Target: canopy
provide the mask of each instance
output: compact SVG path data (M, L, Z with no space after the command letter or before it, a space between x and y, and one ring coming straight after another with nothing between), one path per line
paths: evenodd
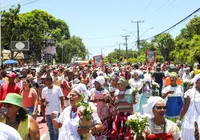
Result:
M18 64L18 62L14 60L7 60L3 62L4 65L13 64Z

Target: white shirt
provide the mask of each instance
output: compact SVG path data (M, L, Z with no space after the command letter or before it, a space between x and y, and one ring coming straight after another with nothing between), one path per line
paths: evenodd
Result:
M42 93L42 99L45 99L48 103L46 107L46 111L45 113L46 115L50 115L53 111L57 111L60 112L60 97L64 96L63 95L61 88L59 86L53 85L53 88L52 89L48 89L48 87L43 88Z
M13 128L8 125L5 124L0 122L0 140L22 140L22 139L19 133Z
M73 107L69 106L65 108L59 117L57 121L62 124L62 125L59 135L59 139L57 140L81 140L81 139L77 131L79 126L79 122L80 118L79 117L76 113L72 114L71 112L71 108ZM94 112L92 115L93 119L93 123L94 125L100 123L101 123L100 119L97 114L97 112ZM90 140L94 140L94 138L95 137L91 136Z

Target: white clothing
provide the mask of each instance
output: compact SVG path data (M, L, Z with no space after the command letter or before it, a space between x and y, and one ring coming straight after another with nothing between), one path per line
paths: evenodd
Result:
M184 73L182 77L183 81L188 80L192 79L191 78L191 75L189 74Z
M64 96L63 95L63 93L60 87L55 85L54 84L52 89L48 89L48 87L43 88L42 91L42 99L45 99L48 103L46 107L45 115L46 113L46 115L50 115L53 111L57 111L60 112L60 97Z
M182 86L178 85L175 87L173 87L170 85L166 87L162 90L162 95L166 94L168 91L174 91L174 93L172 94L168 94L168 98L170 95L170 97L179 96L183 97L184 94ZM167 101L167 96L166 99Z
M168 133L172 135L174 139L174 140L178 140L180 137L180 133L179 129L174 122L170 121L172 120L165 119L165 121L166 125L165 130L166 128L165 133ZM152 134L156 134L163 133L164 128L164 124L159 126L154 123L153 120L154 119L149 119L148 121L148 125L146 130L144 130L148 133Z
M19 133L13 128L8 125L5 124L0 122L0 140L22 140L22 139Z
M21 80L17 83L15 84L18 85L22 90L22 80Z
M72 108L73 107L69 106L65 108L59 117L57 121L60 123L62 123L62 125L59 135L59 139L57 140L81 140L81 139L77 131L79 126L79 122L80 118L79 117L76 113L72 114L71 112ZM97 112L95 112L92 114L93 120L93 125L95 125L99 123L101 123L100 119L97 114ZM90 140L95 140L95 139L92 135Z
M191 88L193 89L189 89L185 94L185 98L189 97L190 99L190 104L186 113L184 117L183 123L182 125L181 138L184 140L195 140L194 135L194 122L196 121L198 124L198 128L200 133L200 93L195 89L197 88Z
M143 80L140 79L136 80L133 78L129 80L129 85L130 85L132 89L136 89L136 87L139 91L142 87L143 85ZM141 98L141 94L136 94L135 98L136 96L136 102L137 102L134 106L134 112L136 112L139 108L139 103Z

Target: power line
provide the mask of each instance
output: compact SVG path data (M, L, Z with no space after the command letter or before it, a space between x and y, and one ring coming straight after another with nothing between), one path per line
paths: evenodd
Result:
M81 39L86 39L90 40L95 39L93 40L98 39L102 39L113 38L121 36L122 35L116 35L112 36L103 37L91 38L83 38Z
M24 6L29 5L40 1L44 1L42 0L30 0L28 1L21 1L21 2L10 5L5 6L2 8L0 9L3 10L8 10L13 6L18 5L16 4L20 4L20 6ZM10 8L7 8L8 7Z
M149 38L143 40L145 41L151 39L164 33L172 29L178 25L186 20L194 14L198 12L199 10L200 12L200 8L199 8L193 12L183 19L177 23L163 31L162 32L151 37Z

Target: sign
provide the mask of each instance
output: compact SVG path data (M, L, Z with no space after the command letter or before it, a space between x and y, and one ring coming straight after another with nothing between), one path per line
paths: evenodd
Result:
M104 67L104 63L102 55L96 55L98 56L93 56L94 66L95 67L102 67L103 68Z
M50 60L51 56L50 54L44 54L42 58L44 59L42 60Z
M56 40L50 39L49 40L45 40L43 41L45 48L44 46L43 53L46 54L52 54L52 55L56 53Z
M29 51L29 41L11 41L11 51Z
M44 40L43 43L45 46L56 46L56 40L52 39L48 39L50 40Z
M156 52L152 51L146 51L146 63L148 64L151 63L149 64L154 64L156 61Z
M48 46L50 47L46 47L43 51L43 53L48 54L52 54L52 55L56 53L56 47L54 46Z

